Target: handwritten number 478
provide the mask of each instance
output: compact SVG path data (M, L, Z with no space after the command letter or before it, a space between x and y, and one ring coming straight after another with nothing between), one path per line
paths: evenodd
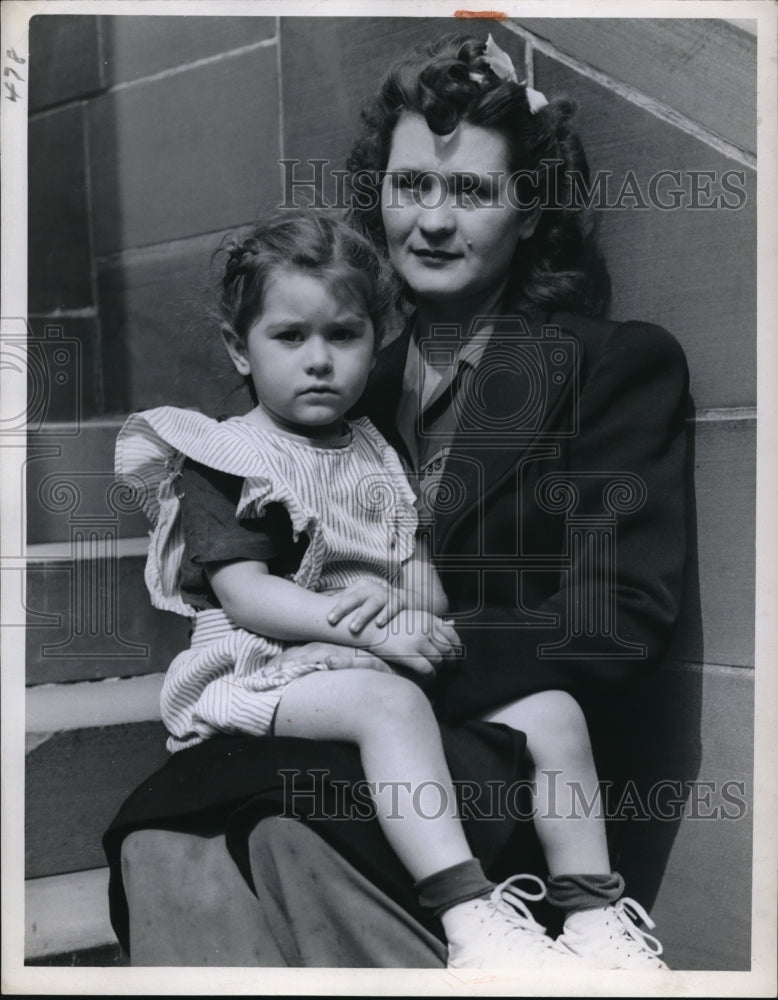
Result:
M7 90L6 99L15 102L23 96L17 90L13 80L4 80L4 86ZM11 66L6 66L3 71L3 77L14 76L19 82L24 82L24 78ZM8 58L18 64L25 64L26 60L22 57L18 56L13 48L9 48L6 53Z

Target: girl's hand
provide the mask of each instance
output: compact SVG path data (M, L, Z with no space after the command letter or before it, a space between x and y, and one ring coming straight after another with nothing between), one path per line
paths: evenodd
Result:
M443 620L434 615L420 610L406 609L392 619L381 638L370 646L371 650L380 654L382 658L424 676L435 674L435 668L446 659L458 655L461 648L460 640L451 623Z
M312 663L325 663L331 670L350 669L369 669L381 672L393 673L392 668L383 660L368 650L332 643L315 641L310 643L291 647L279 654L276 661L281 666L286 665Z
M357 581L344 589L338 596L334 604L326 617L330 625L337 625L349 612L355 611L348 623L348 628L352 634L359 634L368 623L372 622L379 627L385 626L389 621L408 607L407 596L401 591L381 582L365 578Z

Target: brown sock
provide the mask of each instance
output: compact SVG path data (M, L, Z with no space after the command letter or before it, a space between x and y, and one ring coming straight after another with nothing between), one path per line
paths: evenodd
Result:
M494 883L490 882L484 874L479 859L472 858L437 872L417 882L415 886L421 906L434 912L435 916L439 916L454 905L474 899L488 897L494 888Z

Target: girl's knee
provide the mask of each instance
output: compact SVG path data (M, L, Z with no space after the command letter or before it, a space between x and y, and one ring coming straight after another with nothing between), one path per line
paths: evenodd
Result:
M408 719L432 713L428 698L416 683L397 674L382 674L376 674L377 682L371 688L370 695L371 705L375 712L387 720Z
M536 708L539 715L542 720L557 726L562 725L568 728L582 728L586 731L586 721L581 707L573 696L563 690L549 690L532 696L537 702Z
M529 753L536 761L549 755L554 756L565 750L576 755L579 751L590 752L590 742L587 724L583 711L576 700L569 693L559 690L550 690L533 695L523 701L522 708L525 718L523 727L527 736Z

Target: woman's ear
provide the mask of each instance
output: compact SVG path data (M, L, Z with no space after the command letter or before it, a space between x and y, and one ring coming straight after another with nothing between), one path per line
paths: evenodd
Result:
M242 340L232 328L224 323L221 328L221 333L225 346L238 373L245 376L250 374L250 367L246 352L245 346Z

